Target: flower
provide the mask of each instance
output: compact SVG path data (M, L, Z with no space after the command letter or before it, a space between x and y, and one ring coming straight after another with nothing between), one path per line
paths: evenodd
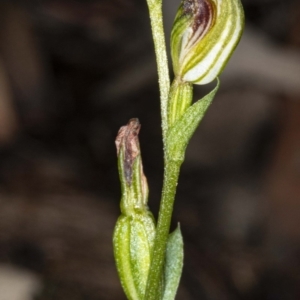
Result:
M183 81L190 82L196 84L206 84L214 80L222 71L237 45L242 35L244 24L244 12L240 0L183 0L181 3L174 21L171 37L171 52L175 76Z
M121 207L121 215L118 219L114 231L113 240L114 254L118 273L125 293L128 299L143 299L144 297L150 264L152 247L153 247L155 232L155 225L153 217L147 206L148 198L148 187L147 180L143 172L143 169L138 136L140 125L138 119L131 119L128 124L122 127L119 131L116 141L119 171L122 192Z

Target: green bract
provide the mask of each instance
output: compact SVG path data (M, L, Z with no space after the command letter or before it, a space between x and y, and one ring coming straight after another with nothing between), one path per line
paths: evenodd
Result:
M221 72L232 54L240 39L244 25L244 13L240 0L183 0L180 6L175 19L171 35L171 52L175 76L181 80L197 84L206 84L214 80Z

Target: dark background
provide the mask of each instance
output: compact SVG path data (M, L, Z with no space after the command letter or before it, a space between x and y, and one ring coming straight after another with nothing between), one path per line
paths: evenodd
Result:
M119 128L133 117L138 117L142 125L140 136L145 171L150 187L149 208L157 215L163 171L158 88L155 61L146 4L144 0L52 1L20 1L0 2L0 300L56 300L125 299L118 280L113 259L111 238L114 225L119 214L120 195L114 141ZM185 266L177 299L226 300L260 299L265 300L300 300L300 50L300 6L297 0L244 0L246 19L246 30L241 43L221 78L221 88L214 102L188 148L179 183L172 228L180 221L185 243ZM168 34L178 5L178 1L165 0L165 23ZM212 86L196 86L195 100L205 94Z

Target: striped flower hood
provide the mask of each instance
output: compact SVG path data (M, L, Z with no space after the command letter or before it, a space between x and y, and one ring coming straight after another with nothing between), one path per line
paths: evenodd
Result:
M240 0L183 0L181 3L174 21L171 37L171 52L175 76L184 81L202 85L213 81L222 71L237 45L243 32L244 22L244 13Z

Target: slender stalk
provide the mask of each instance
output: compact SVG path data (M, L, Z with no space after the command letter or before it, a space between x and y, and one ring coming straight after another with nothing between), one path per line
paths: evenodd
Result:
M180 161L168 160L165 166L164 179L162 195L156 232L152 254L150 270L149 271L147 285L144 300L157 300L158 290L160 283L163 265L164 265L166 246L169 233L171 219L178 180L181 163Z
M161 109L163 140L165 142L168 127L167 118L167 114L168 98L170 86L170 81L168 63L164 31L163 23L162 8L162 0L147 0L149 11L150 18L155 51L157 64L159 82Z
M147 0L148 5L155 51L157 63L159 81L161 109L162 127L164 151L165 156L164 163L165 161L164 179L162 195L155 238L147 284L144 300L158 300L159 291L158 291L161 281L162 271L164 263L166 247L169 233L171 219L176 191L180 168L182 162L172 160L166 156L166 140L168 129L168 108L170 85L170 81L163 24L162 7L162 0Z

